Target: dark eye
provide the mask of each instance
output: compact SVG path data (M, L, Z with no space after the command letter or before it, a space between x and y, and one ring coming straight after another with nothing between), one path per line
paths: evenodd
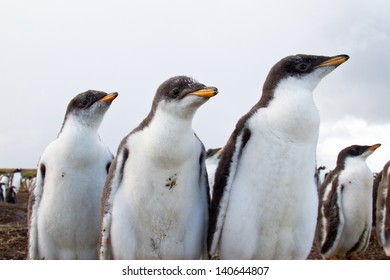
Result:
M351 156L352 155L356 155L354 156L359 155L360 151L361 150L357 147L353 147L350 151Z
M82 106L85 107L89 106L91 102L92 98L92 96L88 95L82 100Z
M306 63L299 63L296 67L297 70L301 72L303 72L307 71L310 66L310 64Z
M173 88L171 92L173 96L178 96L180 92L181 91L177 88L174 88L174 90Z

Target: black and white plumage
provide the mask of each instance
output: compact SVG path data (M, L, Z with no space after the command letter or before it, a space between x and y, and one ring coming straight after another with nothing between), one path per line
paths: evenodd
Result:
M122 140L105 185L102 203L101 238L100 259L199 259L205 253L209 202L207 176L205 164L205 148L192 129L192 120L198 108L211 97L217 94L217 88L208 87L188 77L178 76L169 79L160 85L155 95L150 113L141 124Z
M367 157L373 153L380 145L380 144L369 146L352 145L342 150L338 156L336 168L330 172L320 189L320 202L318 210L318 221L316 235L316 240L319 247L321 255L325 258L357 258L357 252L365 250L368 245L370 237L372 224L372 191L373 175L366 162Z
M1 182L0 183L0 202L5 202L6 194L6 184Z
M315 179L317 186L318 190L322 184L326 178L326 177L331 170L324 166L320 166L316 168Z
M69 103L61 130L56 140L49 144L43 153L38 164L37 181L30 198L29 211L28 259L98 259L99 218L99 210L103 187L113 157L107 146L102 142L98 134L98 129L113 100L117 97L117 93L108 94L104 92L89 90L74 97Z
M14 186L10 186L6 191L6 202L9 203L15 204L17 201L17 194L16 187Z
M209 184L210 188L210 197L212 197L212 195L214 183L215 172L222 154L223 150L223 148L218 148L214 149L208 149L206 152L206 157L205 161L208 177Z
M14 186L15 188L15 192L18 193L21 187L21 181L22 177L21 172L22 170L19 168L13 172L12 176L11 186Z
M2 197L2 201L5 202L6 196L6 192L9 181L9 177L6 175L1 175L0 178L0 197Z
M384 249L387 256L390 256L390 161L385 164L385 166L381 172L381 176L380 181L377 192L377 199L373 202L376 203L376 229L377 239L379 243Z
M256 105L239 120L224 150L216 172L211 211L208 243L211 257L218 254L221 259L305 259L308 255L313 242L316 221L318 198L314 178L316 162L316 147L319 130L319 115L313 99L312 92L322 78L348 59L346 55L331 57L304 55L297 55L284 58L272 67L264 84L262 97Z

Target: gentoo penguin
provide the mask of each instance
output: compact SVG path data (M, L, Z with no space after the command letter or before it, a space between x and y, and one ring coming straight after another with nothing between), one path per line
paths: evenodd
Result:
M223 151L216 173L211 210L208 242L211 258L218 254L221 259L303 259L308 256L313 242L316 220L318 199L314 176L316 164L316 147L319 130L319 114L313 100L312 92L322 78L348 59L347 54L331 57L307 55L296 55L284 58L273 66L265 81L261 98L253 108L239 120Z
M215 171L217 167L223 151L223 148L217 148L215 149L208 149L206 152L206 157L205 162L208 176L208 180L210 188L210 197L212 197L212 193L213 189L212 188L214 185L214 181Z
M376 229L377 239L379 243L384 249L387 256L390 256L390 161L385 164L385 165L381 173L382 174L378 189L377 195L376 206Z
M104 189L102 204L101 236L100 259L198 259L205 255L209 204L207 174L205 164L205 148L192 129L192 120L197 109L211 97L217 94L217 88L208 87L187 76L175 76L162 83L157 90L149 115L131 132L122 141L112 165Z
M98 259L99 220L99 210L103 187L113 156L106 145L102 143L98 134L98 129L106 112L118 94L114 93L109 94L99 91L89 90L74 97L68 105L62 127L57 139L47 146L39 160L36 185L30 197L29 214L28 259Z
M16 204L17 200L17 196L16 192L17 194L16 187L14 186L12 186L8 188L6 192L6 202L9 203Z
M15 170L12 175L12 179L11 186L14 186L15 188L15 192L18 193L21 187L21 181L22 177L21 173L22 169L18 169L20 168L16 169Z
M372 219L372 191L373 175L366 163L367 157L373 153L380 145L380 144L369 146L352 145L342 150L338 155L336 168L330 172L320 189L320 201L318 211L318 221L316 233L316 240L323 258L332 259L345 258L354 259L358 259L357 252L365 250L368 245L371 233Z
M3 198L3 200L1 201L5 202L6 194L6 190L8 185L9 179L10 178L6 175L1 175L0 182L0 193L2 194L0 194Z
M5 201L6 193L6 187L5 183L0 182L0 202L4 202Z

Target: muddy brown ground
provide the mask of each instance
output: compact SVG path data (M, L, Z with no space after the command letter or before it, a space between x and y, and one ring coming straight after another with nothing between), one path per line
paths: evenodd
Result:
M0 202L0 260L13 260L11 259L21 260L26 259L27 231L27 207L29 194L28 192L18 193L18 201L15 205L11 204L5 204ZM376 240L375 234L372 234L369 246L365 252L358 255L362 258L360 259L373 260L390 260L390 257L386 257L382 248L378 244ZM316 247L314 245L308 259L314 260L318 259L322 259Z

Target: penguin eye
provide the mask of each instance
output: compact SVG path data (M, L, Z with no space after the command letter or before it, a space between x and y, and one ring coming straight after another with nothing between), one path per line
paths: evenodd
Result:
M94 98L90 95L87 95L82 101L82 107L85 107L83 108L90 106L92 98Z
M84 99L82 102L82 106L85 107L88 105L89 101L88 99Z
M360 151L360 149L356 147L354 147L350 150L350 154L355 156L359 155Z
M180 92L181 91L177 88L174 88L174 90L173 88L171 92L173 96L178 96Z
M297 70L301 72L303 72L307 71L310 66L310 64L303 62L301 63L299 63L296 67Z

